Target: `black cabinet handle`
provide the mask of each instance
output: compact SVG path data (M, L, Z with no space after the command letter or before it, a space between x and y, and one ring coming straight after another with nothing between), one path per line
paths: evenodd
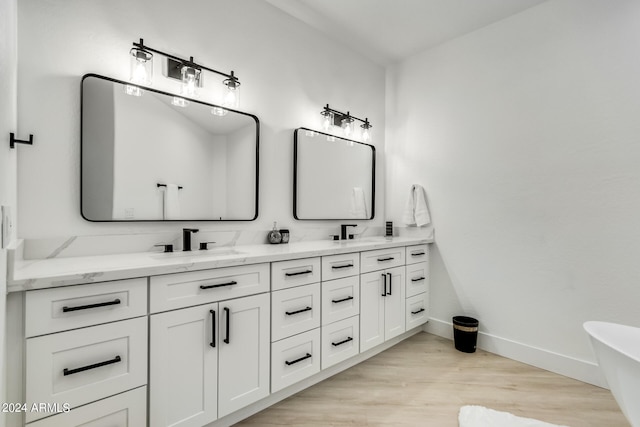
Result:
M63 368L63 375L66 376L82 372L100 367L120 362L122 357L117 356L113 359L109 360L90 365L85 366L77 368L71 369Z
M210 310L210 312L212 315L212 340L210 344L211 347L215 348L216 346L215 341L216 343L216 314L215 310Z
M426 309L422 308L416 311L413 311L410 313L415 314L413 315L426 311L424 310Z
M306 355L302 357L292 361L285 361L285 364L290 366L291 365L295 364L302 361L312 357L312 355L308 353L306 353Z
M381 275L383 279L383 292L381 296L384 297L387 295L386 288L387 290L387 282L386 278L387 278L386 274L382 273Z
M355 298L352 296L351 296L338 300L332 300L332 303L339 303L344 302L349 300L353 300Z
M354 264L345 264L347 265L332 266L332 269L338 269L354 267Z
M392 275L391 273L387 273L389 280L389 290L388 295L392 295Z
M298 275L314 273L313 272L312 270L305 270L303 271L291 273L285 273L286 276L294 276Z
M332 342L333 347L334 346L338 346L344 344L348 342L353 341L353 339L352 337L348 337L348 338L342 341L335 343Z
M288 315L293 315L312 310L312 307L308 307L308 305L306 308L291 312L285 312L287 316Z
M121 299L115 299L115 300L107 302L92 304L82 306L78 306L72 307L64 306L62 309L63 312L70 312L74 311L90 309L95 308L102 307L106 306L117 305L121 303Z
M224 309L226 317L226 327L225 325L226 333L226 337L223 341L227 344L231 343L230 342L230 311L228 307L224 307Z
M221 287L228 286L236 285L237 283L236 281L233 281L229 282L220 284L212 285L200 285L200 289L208 289Z
M412 282L415 282L425 280L425 278L423 275L422 277L414 278L411 279Z
M378 258L377 260L378 262L389 261L394 259L394 257L388 257L386 258Z
M425 252L419 252L415 253L411 253L411 256L420 256L425 255Z

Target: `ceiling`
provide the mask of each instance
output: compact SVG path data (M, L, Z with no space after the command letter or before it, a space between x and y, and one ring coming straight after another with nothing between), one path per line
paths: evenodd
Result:
M380 65L388 65L402 60L414 54L488 25L546 1L547 0L266 0L271 4L357 51Z

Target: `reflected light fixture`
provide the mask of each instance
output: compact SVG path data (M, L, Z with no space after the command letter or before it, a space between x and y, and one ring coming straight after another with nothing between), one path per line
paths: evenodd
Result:
M203 70L226 77L223 81L224 93L221 100L221 107L215 107L211 113L220 116L226 115L228 109L237 109L239 105L239 92L240 82L233 72L225 73L209 68L194 62L194 58L185 59L145 46L142 38L137 42L133 42L133 47L130 52L131 58L131 79L132 85L125 86L125 92L131 95L139 96L143 93L143 89L134 85L151 85L153 72L152 65L153 54L158 54L167 58L167 71L166 76L181 81L181 97L175 96L172 101L172 105L184 107L189 106L189 101L183 97L193 98L197 96L197 88L203 87Z
M372 142L372 135L371 130L372 126L368 120L368 118L362 119L351 115L349 111L346 113L330 108L328 103L321 112L321 128L325 131L329 131L338 126L342 128L343 133L346 138L353 138L355 135L355 129L354 122L357 121L364 123L360 126L362 128L361 139L365 142Z

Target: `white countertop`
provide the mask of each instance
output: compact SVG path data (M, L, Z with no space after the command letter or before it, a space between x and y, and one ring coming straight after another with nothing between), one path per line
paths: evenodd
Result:
M167 253L153 252L31 260L17 260L9 265L7 291L11 292L104 281L206 269L319 256L388 248L392 247L430 243L432 239L406 237L371 237L348 241L311 241L272 245L255 245L220 247L204 251L180 252Z

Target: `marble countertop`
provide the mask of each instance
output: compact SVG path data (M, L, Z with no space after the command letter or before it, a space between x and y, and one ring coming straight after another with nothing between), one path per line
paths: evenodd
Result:
M30 260L14 259L9 258L7 292L16 292L28 290L157 275L231 266L304 258L427 243L432 243L432 239L405 237L369 237L350 241L309 241L275 245L242 245L213 248L206 251L178 252L168 253L152 252Z

